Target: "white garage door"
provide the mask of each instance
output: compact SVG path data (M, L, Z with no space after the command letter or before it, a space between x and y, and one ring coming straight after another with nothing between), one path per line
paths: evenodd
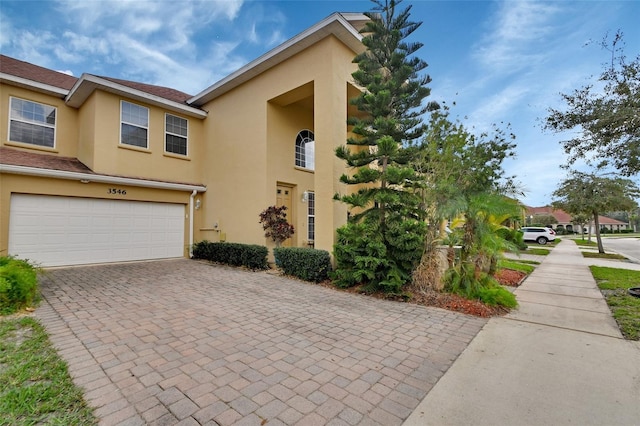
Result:
M9 233L9 253L38 263L42 266L55 266L182 257L184 246L184 205L175 204L49 196L13 194L11 198Z

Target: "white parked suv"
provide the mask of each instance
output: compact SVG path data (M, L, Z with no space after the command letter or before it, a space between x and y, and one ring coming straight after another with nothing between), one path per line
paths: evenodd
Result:
M523 237L524 241L534 241L541 245L545 245L549 241L554 241L556 237L556 233L553 229L545 227L524 227L520 229L523 233Z

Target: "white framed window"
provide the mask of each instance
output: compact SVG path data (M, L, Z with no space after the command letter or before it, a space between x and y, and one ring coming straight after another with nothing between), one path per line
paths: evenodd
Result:
M121 101L121 130L120 143L124 145L136 146L137 147L148 148L149 109L145 107L130 103L125 101Z
M33 145L51 148L55 148L56 118L57 108L52 106L18 98L10 97L9 140Z
M307 194L308 209L307 218L307 238L309 242L313 242L315 239L315 193L309 191Z
M167 113L165 116L165 152L187 156L188 140L188 120Z
M295 145L295 165L310 170L314 170L315 158L315 147L314 134L309 130L303 130L297 134Z

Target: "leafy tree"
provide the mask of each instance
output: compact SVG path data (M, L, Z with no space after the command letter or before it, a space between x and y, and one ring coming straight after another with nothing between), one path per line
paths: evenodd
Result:
M432 113L429 130L423 142L417 149L418 155L413 166L426 178L420 191L428 216L429 223L438 224L446 218L460 218L461 227L454 229L454 238L458 236L461 247L460 260L449 273L449 283L452 290L474 297L479 295L479 289L490 284L486 274L495 264L495 254L510 244L498 232L502 223L513 217L519 217L521 212L517 202L504 195L515 192L515 185L510 178L504 176L502 161L514 155L514 136L495 126L493 132L475 135L466 130L462 123L450 121L448 108ZM432 226L421 266L428 268L433 260L431 254L437 240L434 236L438 231Z
M640 189L629 179L607 177L576 171L572 171L567 179L565 179L553 193L553 206L564 210L571 214L589 213L594 222L599 253L604 253L600 232L599 215L604 212L615 210L630 210L637 207L636 199L640 194Z
M576 213L578 214L573 214L571 218L572 223L575 224L579 225L579 231L578 231L582 237L583 241L584 239L584 228L586 224L590 221L591 217L592 216L588 213ZM590 235L589 233L589 237L590 239Z
M597 167L604 167L611 164L624 176L631 176L640 172L640 54L628 64L621 48L623 38L622 33L618 32L610 46L604 40L603 45L611 51L611 63L601 74L598 80L599 85L591 84L576 90L569 94L560 94L566 104L566 110L550 109L543 128L558 132L577 129L582 130L575 136L562 142L565 152L570 155L569 164L573 164L578 158L583 158L592 164L591 157L598 161Z
M542 226L544 226L552 224L557 224L558 222L556 218L551 214L544 213L540 213L538 214L534 214L531 220L531 225L539 224Z
M358 280L369 283L371 289L381 288L396 293L408 278L415 263L414 256L406 256L407 252L418 250L422 244L420 238L416 247L404 237L408 228L419 231L423 224L424 215L420 197L406 187L419 177L409 163L412 151L408 149L426 130L421 116L436 105L432 104L423 105L423 101L431 92L426 86L430 81L429 75L419 75L428 65L414 55L423 44L405 40L422 24L410 21L410 6L400 11L398 7L402 0L374 0L373 12L364 13L369 19L362 31L366 50L353 59L359 69L353 73L354 82L363 88L362 94L350 101L361 113L348 119L354 136L347 140L347 145L336 148L336 155L354 170L340 177L341 182L359 187L358 191L344 196L336 194L335 198L350 205L353 214L342 235L348 241L378 241L380 246L369 255L371 262L365 263L373 270L360 273L351 280L343 275L352 269L359 270L349 256L341 257L341 249L336 247L336 260L342 285L349 285ZM364 222L367 226L355 226ZM359 247L366 251L368 247Z
M630 226L632 227L633 231L633 232L637 232L639 221L640 223L640 208L634 208L630 213L629 222L630 220Z

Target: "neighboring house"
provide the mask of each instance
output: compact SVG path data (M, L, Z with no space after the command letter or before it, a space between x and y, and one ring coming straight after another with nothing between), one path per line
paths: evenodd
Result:
M360 92L352 83L351 73L357 69L352 58L364 49L359 32L367 18L361 14L334 14L194 96L168 88L88 74L77 78L2 55L0 61L0 252L34 260L44 266L82 264L188 256L191 244L202 239L268 245L257 217L269 205L286 205L296 232L289 243L294 246L310 246L331 251L336 228L347 222L347 207L333 200L334 193L348 190L338 181L346 166L333 153L348 137L347 116L356 113L348 101Z
M543 207L526 207L526 218L525 223L536 223L536 217L547 216L553 216L557 222L556 224L542 224L548 225L556 229L563 228L570 232L579 232L580 223L574 223L570 214L560 209L555 209L549 206ZM599 216L600 229L605 228L610 231L617 231L631 229L628 223L604 216ZM584 231L588 232L595 233L594 223L591 219L590 223L585 224Z

